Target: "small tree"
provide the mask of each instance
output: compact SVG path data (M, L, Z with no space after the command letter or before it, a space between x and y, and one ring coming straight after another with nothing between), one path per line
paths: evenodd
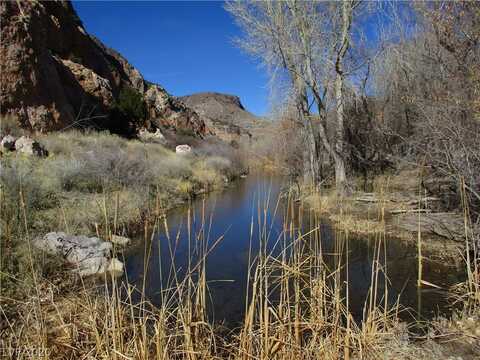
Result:
M129 136L134 135L138 127L142 125L147 116L147 109L142 95L136 90L125 85L120 91L119 95L112 108L110 114L110 120L112 123L108 127L112 131L119 134Z
M142 121L145 120L147 111L146 110L146 106L142 95L136 90L128 86L124 86L121 90L115 105L115 108L128 120L133 122L137 124Z

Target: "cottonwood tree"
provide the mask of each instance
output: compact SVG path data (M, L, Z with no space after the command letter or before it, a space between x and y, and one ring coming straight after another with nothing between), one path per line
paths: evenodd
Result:
M283 76L289 80L291 89L291 100L297 110L298 122L305 142L304 159L304 178L317 186L321 178L319 156L322 149L333 158L335 165L335 179L338 192L343 193L347 184L344 141L345 131L344 127L345 117L345 89L346 79L351 73L346 60L349 55L352 41L352 25L361 1L328 2L288 0L284 1L246 2L228 2L226 8L235 18L244 31L245 37L239 42L244 50L257 57L268 67L273 76ZM335 111L335 130L332 136L328 136L327 113Z

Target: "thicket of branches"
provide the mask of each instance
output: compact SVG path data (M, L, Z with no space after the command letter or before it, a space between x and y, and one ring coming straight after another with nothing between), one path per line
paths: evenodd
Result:
M285 94L275 106L285 108L283 122L290 122L288 138L296 138L286 157L293 174L317 185L334 176L339 194L349 189L349 178L361 174L365 179L406 162L422 165L436 178L447 184L442 188L454 193L458 206L463 188L473 209L478 209L480 199L480 2L373 3L361 1L325 2L288 0L281 2L233 2L226 5L244 31L240 44L249 53L261 60L270 71L274 85Z

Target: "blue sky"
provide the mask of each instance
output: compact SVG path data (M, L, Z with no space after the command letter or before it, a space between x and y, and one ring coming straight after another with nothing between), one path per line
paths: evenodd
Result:
M202 2L173 1L155 2L96 2L75 1L74 6L87 31L97 37L106 45L117 50L144 75L145 79L162 85L173 95L180 96L205 91L211 91L234 94L240 97L244 106L255 114L264 115L268 109L267 98L268 93L266 72L252 59L234 45L232 39L240 35L240 31L229 14L223 8L223 2L218 1Z

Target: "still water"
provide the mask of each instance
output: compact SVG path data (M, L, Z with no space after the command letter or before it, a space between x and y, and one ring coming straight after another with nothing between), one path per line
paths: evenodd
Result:
M275 253L275 244L282 234L286 200L278 200L285 182L283 178L253 175L232 184L227 190L210 194L196 199L188 206L179 207L167 214L168 238L166 229L162 227L148 245L141 241L126 254L125 262L128 281L140 290L144 287L145 297L154 304L160 305L162 290L172 267L172 253L174 266L180 277L187 268L192 250L188 239L202 232L210 245L216 244L207 257L206 270L209 293L208 301L212 320L232 325L241 321L244 313L250 247L253 254L259 247L260 224L267 224L268 246ZM420 318L430 318L437 314L449 312L445 290L423 290L419 292L417 288L417 269L416 248L394 239L386 239L386 247L381 252L381 257L386 259L386 266L389 282L388 292L390 305L399 299L403 307L411 308L413 313L420 311ZM349 264L348 268L350 301L350 310L356 318L361 318L366 297L370 286L372 265L374 260L374 238L363 237L349 237ZM425 262L423 271L425 280L445 289L458 281L462 276L457 270L435 263ZM326 254L334 253L335 232L327 220L319 224L323 248ZM308 232L309 224L304 220L301 225L304 233ZM188 208L191 209L190 233L188 222Z

